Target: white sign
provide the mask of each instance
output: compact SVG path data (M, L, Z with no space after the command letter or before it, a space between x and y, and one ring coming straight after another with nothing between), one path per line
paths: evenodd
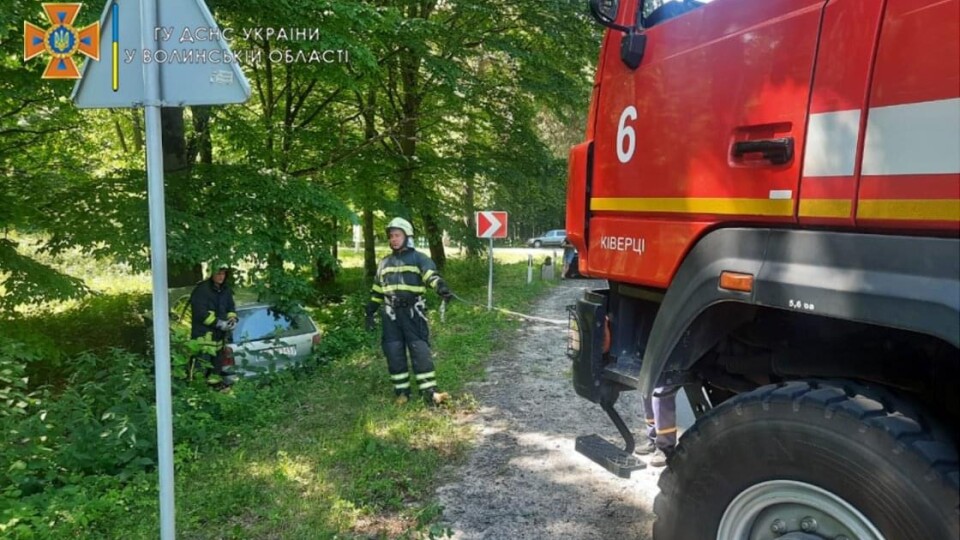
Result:
M160 76L160 105L172 107L242 103L250 97L250 87L226 41L203 0L164 0L158 3L155 28L141 30L141 2L137 0L108 0L101 19L100 60L85 62L81 78L75 86L72 98L78 108L130 108L143 106L146 101L143 70L145 64L158 64Z

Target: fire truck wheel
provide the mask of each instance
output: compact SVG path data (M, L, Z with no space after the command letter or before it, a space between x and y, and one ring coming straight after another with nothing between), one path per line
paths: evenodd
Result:
M738 540L782 537L875 540L908 540L957 539L960 535L960 478L956 446L950 435L908 402L884 390L841 381L796 381L785 384L765 386L725 402L699 420L682 438L659 482L661 492L655 502L654 540L699 539Z

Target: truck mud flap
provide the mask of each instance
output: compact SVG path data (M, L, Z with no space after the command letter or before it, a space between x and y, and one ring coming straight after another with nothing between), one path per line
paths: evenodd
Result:
M572 368L574 389L578 395L595 403L599 403L603 393L602 388L604 381L602 375L606 363L603 350L604 327L606 320L606 310L607 291L589 291L573 306L568 306L569 326L569 338L566 355L572 360Z

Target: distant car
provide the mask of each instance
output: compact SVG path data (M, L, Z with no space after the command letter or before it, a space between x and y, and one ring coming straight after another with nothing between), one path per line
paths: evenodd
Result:
M229 335L221 356L230 380L239 376L254 376L261 373L285 369L308 360L321 340L321 335L314 321L301 309L291 313L284 313L271 303L258 301L251 291L238 290L233 293L239 322ZM172 322L189 332L191 315L189 301L193 286L171 290L171 303Z
M527 245L536 248L548 246L561 246L566 238L566 234L564 229L558 229L556 230L551 230L541 236L532 238L527 241Z

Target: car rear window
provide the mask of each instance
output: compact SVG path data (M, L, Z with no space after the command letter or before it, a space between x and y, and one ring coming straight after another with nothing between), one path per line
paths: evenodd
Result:
M266 306L251 308L238 308L238 315L239 321L233 332L233 342L249 341L298 335L313 332L315 328L306 315L302 313L289 315Z

